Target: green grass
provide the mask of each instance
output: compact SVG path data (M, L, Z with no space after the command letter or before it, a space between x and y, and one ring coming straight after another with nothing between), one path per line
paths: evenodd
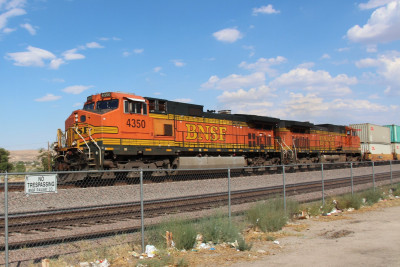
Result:
M240 237L238 241L238 246L239 244L238 249L240 251L247 251L251 250L253 244L251 242L250 244L246 243L245 239L242 237Z
M210 241L216 244L224 242L233 242L239 238L239 233L240 231L236 225L226 216L220 215L222 214L217 214L217 215L204 219L199 222L199 231L203 236L203 241L206 243Z
M382 190L378 188L374 189L376 190L370 189L361 193L361 197L364 198L367 205L372 205L376 203L381 199L383 199L384 196Z
M360 194L356 194L352 195L351 194L347 194L338 198L338 208L340 209L344 209L353 208L357 210L361 208L362 204L362 198Z
M173 240L177 249L191 249L195 243L197 232L194 222L183 219L170 219L172 220L167 220L150 230L147 235L148 243L153 245L159 248L166 248L166 238L165 240L166 231L173 232Z
M251 223L253 227L258 228L264 232L274 232L282 229L283 226L285 226L288 220L288 215L290 216L295 213L297 213L299 209L299 205L292 201L287 201L287 212L285 215L283 200L281 199L273 199L268 201L255 204L254 206L247 211L246 216L247 220Z

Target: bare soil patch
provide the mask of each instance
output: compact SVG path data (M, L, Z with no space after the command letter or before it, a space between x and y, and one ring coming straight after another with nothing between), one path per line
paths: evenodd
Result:
M12 162L20 162L18 161L28 162L37 161L37 157L39 156L39 150L14 150L12 151L8 151L10 152L10 156L9 161Z

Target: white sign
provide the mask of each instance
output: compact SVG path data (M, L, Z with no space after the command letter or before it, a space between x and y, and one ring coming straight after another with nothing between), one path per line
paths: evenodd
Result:
M57 175L26 175L25 180L25 193L28 194L52 193L57 193Z

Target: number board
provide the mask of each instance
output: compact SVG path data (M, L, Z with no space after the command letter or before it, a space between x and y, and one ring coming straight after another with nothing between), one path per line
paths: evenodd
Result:
M53 175L26 175L25 180L25 193L27 194L31 194L52 193L57 193L57 175L55 174Z

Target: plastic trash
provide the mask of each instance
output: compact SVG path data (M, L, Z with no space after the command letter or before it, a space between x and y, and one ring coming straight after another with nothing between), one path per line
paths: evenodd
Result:
M211 246L210 245L205 243L201 243L198 247L198 249L209 249Z
M273 243L279 245L280 243L280 242L276 240L274 241L273 242Z
M156 247L152 245L146 245L145 252L147 255L147 256L151 258L155 256L155 252L157 251Z
M97 266L100 267L109 267L110 265L110 264L107 259L103 259L105 260L102 260L99 262Z
M140 254L134 251L129 251L128 253L134 257L137 258L141 257L140 256Z
M211 248L208 250L215 250L215 248Z

